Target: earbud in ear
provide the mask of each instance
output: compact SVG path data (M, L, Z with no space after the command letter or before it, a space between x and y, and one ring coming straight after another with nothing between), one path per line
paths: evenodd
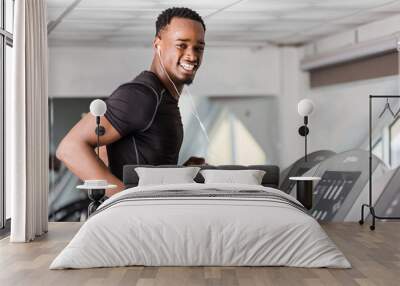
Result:
M160 46L156 45L158 46L156 46L158 54L160 55L161 51Z

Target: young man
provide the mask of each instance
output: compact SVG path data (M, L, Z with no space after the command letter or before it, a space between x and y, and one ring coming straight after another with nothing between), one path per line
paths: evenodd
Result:
M179 152L183 138L183 130L178 103L180 94L185 84L191 84L201 63L205 44L205 26L201 17L195 12L187 8L170 8L160 14L156 22L156 34L153 44L154 54L150 70L142 72L132 81L122 85L106 100L107 111L101 122L106 131L104 135L100 137L100 145L107 145L109 168L97 157L94 149L97 143L95 117L89 113L76 124L63 139L58 147L56 155L69 169L82 180L93 179L105 179L112 184L116 184L119 188L106 191L106 195L110 196L123 190L122 175L123 166L127 164L148 164L152 165L177 164Z

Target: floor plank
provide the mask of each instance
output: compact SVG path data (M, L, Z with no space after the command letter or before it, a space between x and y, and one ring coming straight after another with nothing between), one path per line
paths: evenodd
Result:
M381 286L400 285L398 274L400 270L400 222L379 222L375 231L370 231L367 225L361 226L356 223L331 223L322 225L326 232L344 253L352 264L353 269L316 269L281 267L146 267L142 266L77 270L65 270L49 271L48 267L57 254L63 249L80 227L82 223L49 223L49 233L31 243L10 243L8 238L0 240L0 285L4 286L9 285L65 285L69 286L82 285L125 285L148 286L178 286L182 285L205 286L227 285L232 286L299 285L310 286L318 285Z

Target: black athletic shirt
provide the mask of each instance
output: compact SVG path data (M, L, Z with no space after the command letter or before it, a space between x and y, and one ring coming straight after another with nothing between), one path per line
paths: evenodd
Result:
M183 138L183 127L177 100L172 96L155 74L149 71L144 71L138 75L135 79L118 87L106 101L107 109L105 116L116 130L118 131L122 138L114 143L107 145L107 150L110 170L117 177L122 180L123 166L127 164L141 164L158 165L171 164L176 165L178 161L178 157Z

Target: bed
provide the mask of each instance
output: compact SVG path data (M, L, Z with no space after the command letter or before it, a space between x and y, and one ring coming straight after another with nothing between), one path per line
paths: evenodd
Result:
M267 171L262 180L262 185L203 183L204 180L200 174L195 177L196 183L138 186L138 176L134 169L139 166L124 166L124 183L128 188L106 200L86 222L72 240L50 265L50 269L109 267L136 265L153 266L277 266L351 268L350 264L343 254L331 240L317 222L297 200L276 188L279 182L279 168L275 166L207 166L202 169L257 169Z

